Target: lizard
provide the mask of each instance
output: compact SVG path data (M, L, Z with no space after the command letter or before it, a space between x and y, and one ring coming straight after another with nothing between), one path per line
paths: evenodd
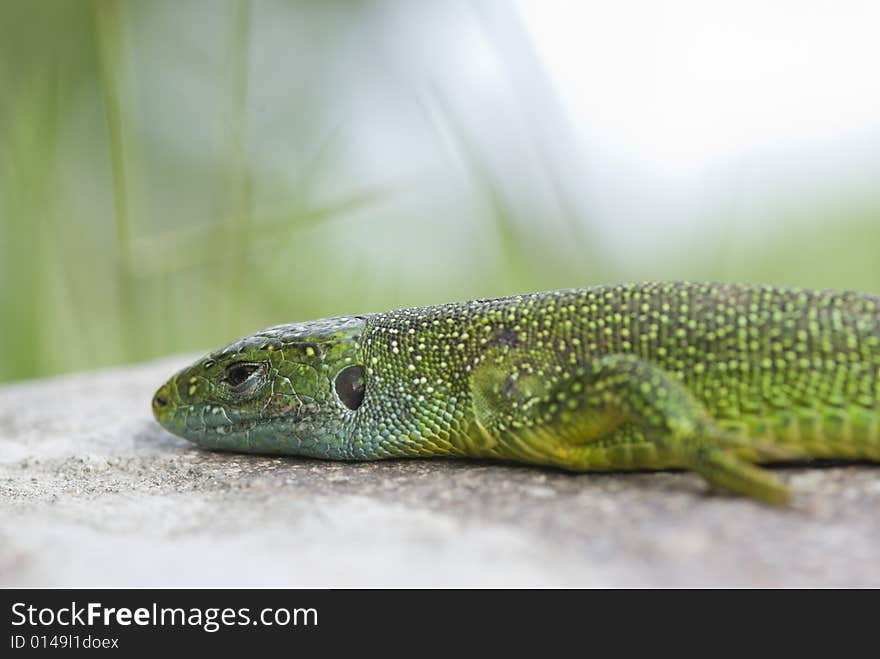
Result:
M880 462L880 297L857 292L775 287L767 285L687 282L645 282L558 290L278 325L255 333L209 354L173 376L157 390L151 404L156 419L167 430L209 449L342 460L445 456L495 459L561 468L575 472L685 469L701 475L711 488L783 506L792 493L778 473L761 467L765 463L836 459Z

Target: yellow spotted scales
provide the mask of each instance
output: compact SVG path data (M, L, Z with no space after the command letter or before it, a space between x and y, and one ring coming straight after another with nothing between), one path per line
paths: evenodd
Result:
M880 461L880 298L853 292L812 291L753 285L685 283L645 283L563 290L281 325L253 334L211 354L171 378L153 397L155 416L168 430L209 448L351 460L399 457L461 456L512 460L580 471L683 468L698 472L714 487L782 504L790 493L779 477L754 463L831 458Z

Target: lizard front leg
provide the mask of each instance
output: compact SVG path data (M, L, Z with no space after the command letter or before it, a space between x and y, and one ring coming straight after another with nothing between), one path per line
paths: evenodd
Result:
M731 451L739 444L735 436L720 428L703 406L684 385L657 366L629 354L614 354L596 358L586 364L565 364L551 354L502 349L488 354L474 369L471 382L476 431L497 443L496 454L521 461L548 464L579 471L619 469L656 469L680 467L696 471L715 488L751 496L772 504L786 503L790 492L778 478L740 458Z

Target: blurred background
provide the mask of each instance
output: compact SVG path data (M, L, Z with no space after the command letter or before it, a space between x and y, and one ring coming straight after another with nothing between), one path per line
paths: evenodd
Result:
M519 292L639 279L713 279L880 291L880 3L854 0L608 1L198 1L180 0L71 2L0 0L0 382L214 348L245 333L276 323Z

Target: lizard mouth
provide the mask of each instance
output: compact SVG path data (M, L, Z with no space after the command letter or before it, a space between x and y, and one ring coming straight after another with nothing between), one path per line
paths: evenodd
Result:
M271 416L230 422L222 421L212 423L201 419L202 423L198 424L188 423L186 418L180 419L168 419L162 424L166 429L187 439L198 439L208 436L226 436L246 433L286 418L282 416Z
M199 433L210 434L224 435L240 433L250 431L275 419L273 417L268 419L264 419L240 422L231 424L226 424L208 425L198 428L193 428L194 431Z
M213 450L269 454L299 454L301 440L295 427L291 426L289 416L275 415L229 422L205 419L206 423L202 423L199 412L191 416L183 414L167 419L162 425L170 432L194 444L207 449Z

